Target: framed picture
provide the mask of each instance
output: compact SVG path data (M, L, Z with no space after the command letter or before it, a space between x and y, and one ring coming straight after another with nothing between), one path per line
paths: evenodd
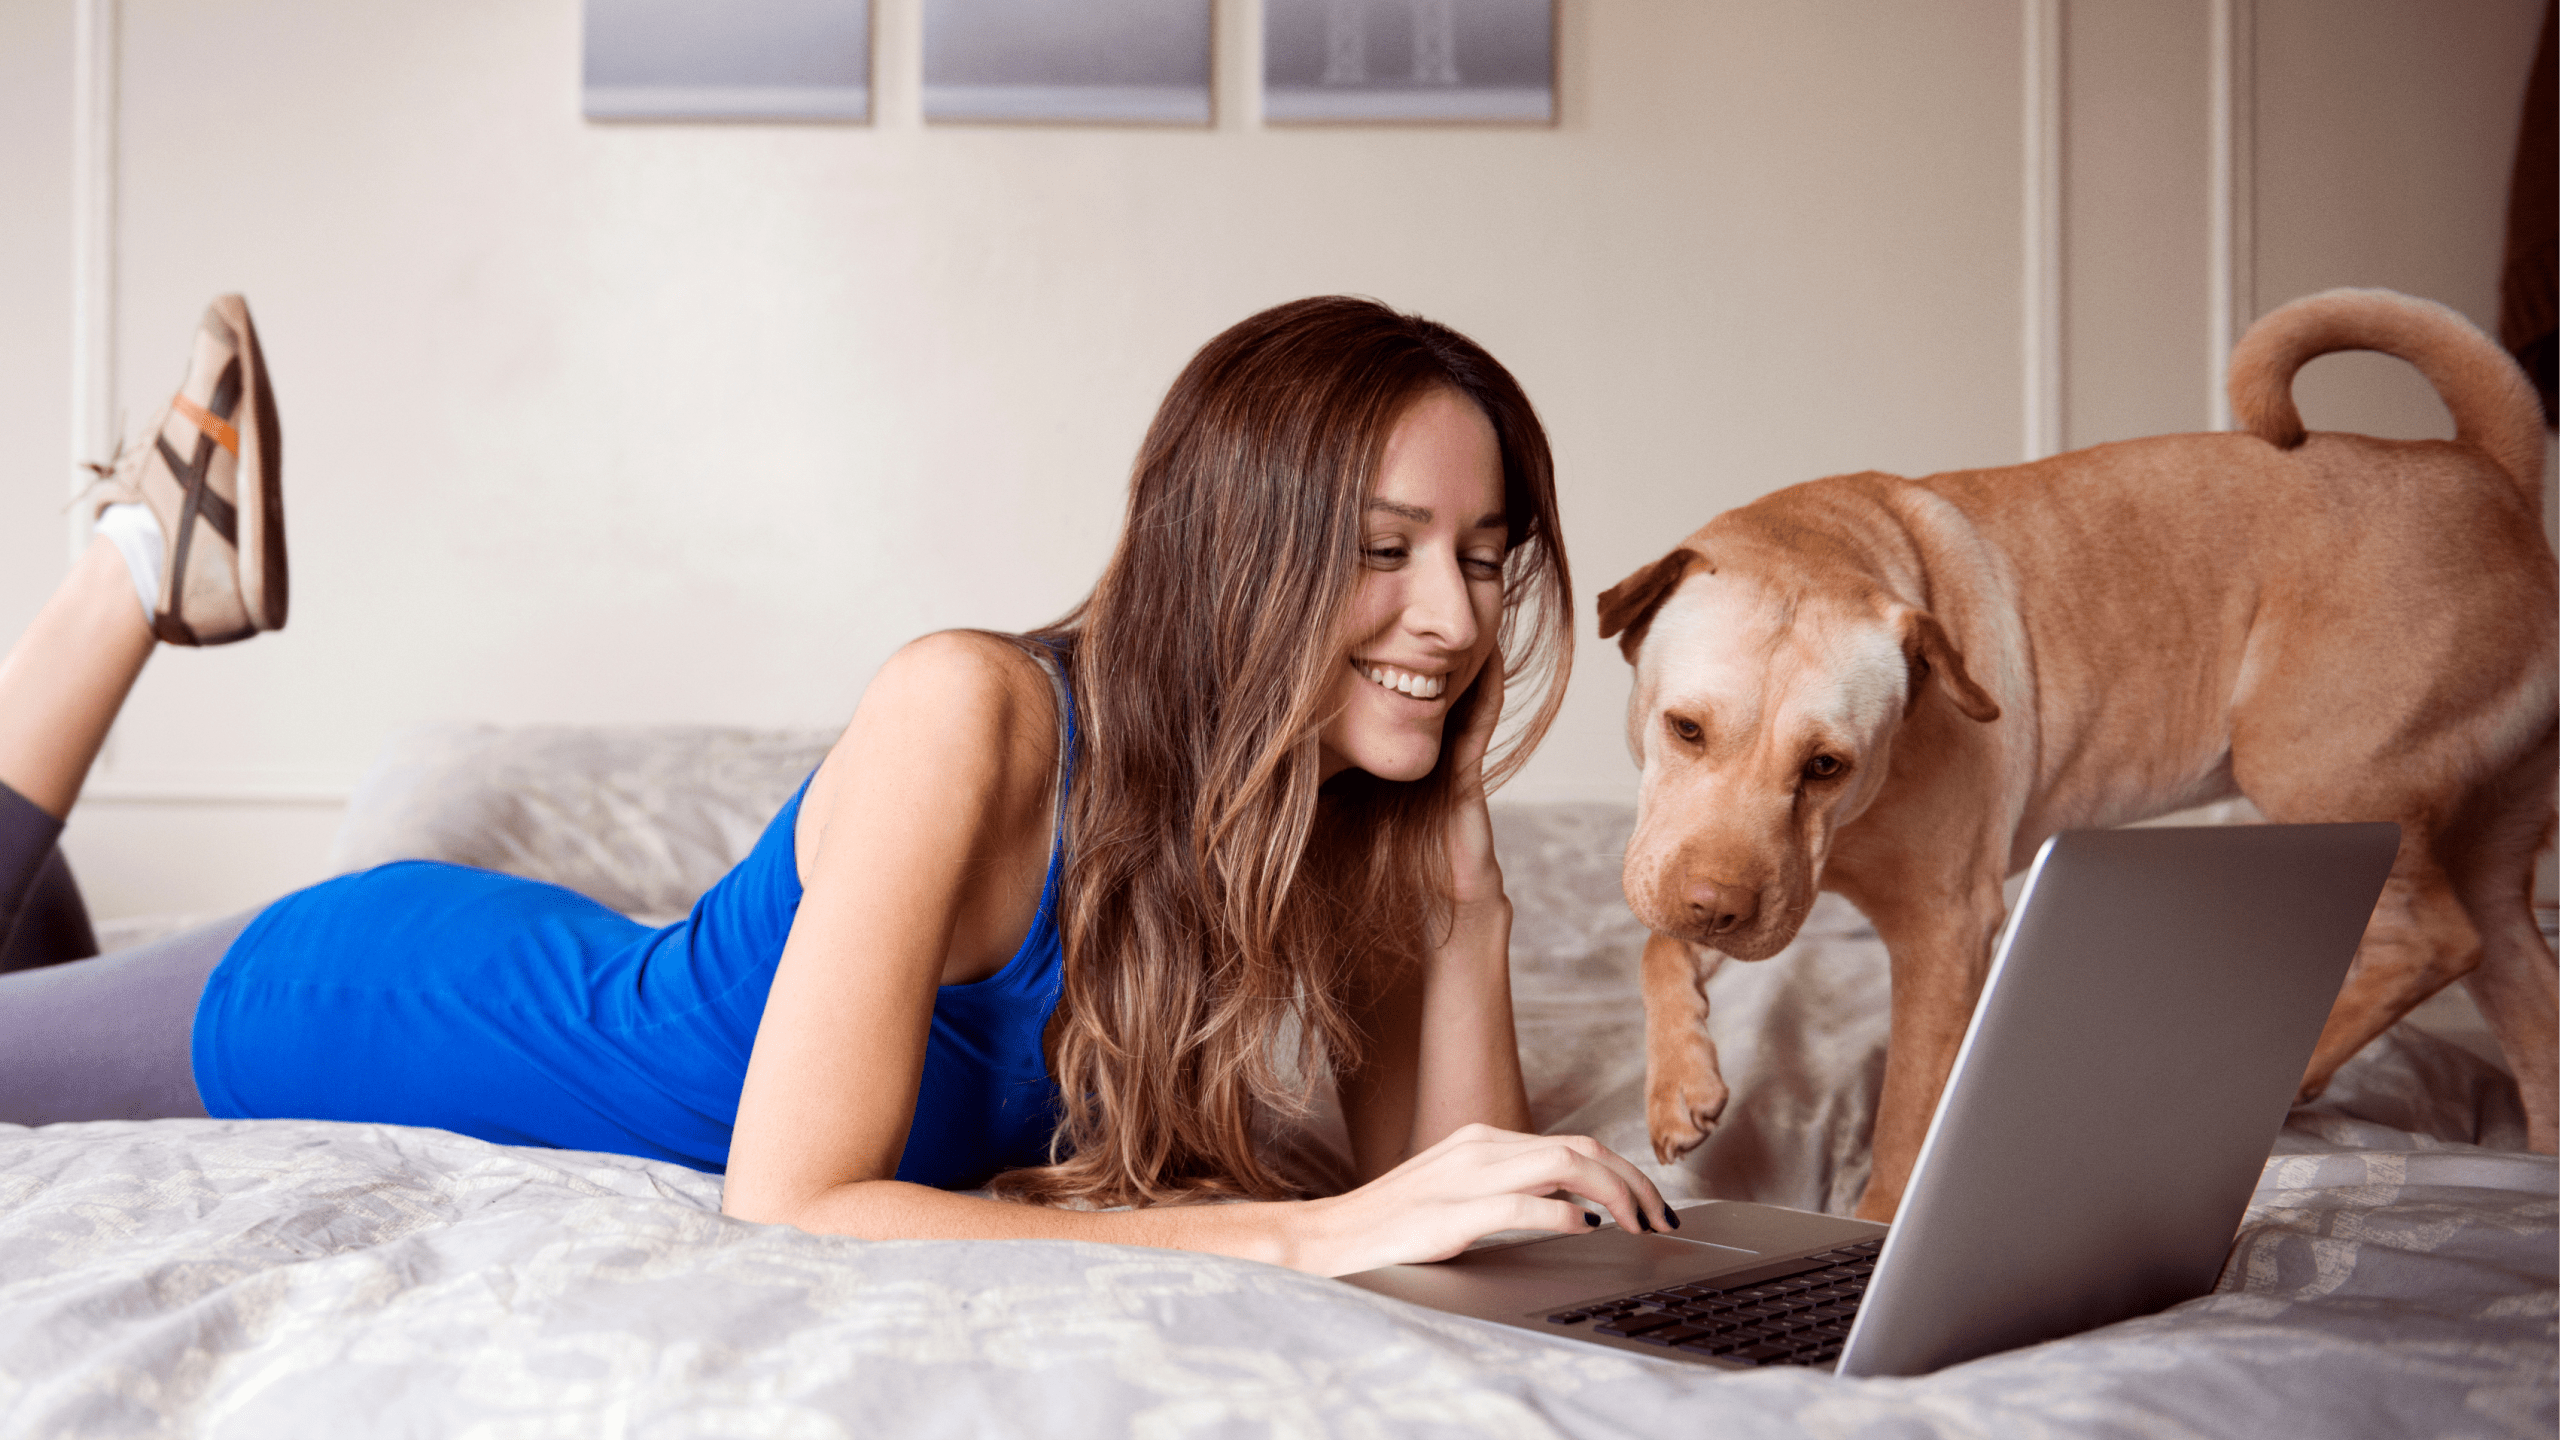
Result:
M924 117L929 122L1083 122L1206 125L1211 117L1210 74L1211 0L924 0Z
M1438 122L1553 123L1555 115L1553 67L1554 21L1552 0L1264 0L1264 118L1274 123Z
M870 0L584 0L583 115L592 120L772 120L867 121L870 102Z

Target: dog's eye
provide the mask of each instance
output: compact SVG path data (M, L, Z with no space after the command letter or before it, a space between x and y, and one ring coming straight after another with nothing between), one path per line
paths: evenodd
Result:
M1845 768L1842 762L1835 757L1825 754L1817 754L1806 763L1803 774L1810 779L1827 779L1837 775Z
M1668 728L1682 741L1694 744L1702 738L1703 730L1696 722L1676 715L1666 717Z

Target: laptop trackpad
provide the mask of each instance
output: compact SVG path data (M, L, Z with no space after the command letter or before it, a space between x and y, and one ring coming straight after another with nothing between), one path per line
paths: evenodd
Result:
M1469 1252L1437 1264L1392 1266L1344 1277L1351 1284L1425 1305L1491 1317L1701 1279L1758 1263L1758 1252L1704 1242L1611 1229L1575 1236Z

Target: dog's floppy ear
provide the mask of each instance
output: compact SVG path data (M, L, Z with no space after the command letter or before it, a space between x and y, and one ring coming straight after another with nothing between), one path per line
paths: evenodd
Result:
M1599 598L1599 638L1606 639L1624 632L1619 642L1622 653L1631 665L1655 610L1694 564L1704 564L1704 557L1691 549L1679 548L1651 563L1602 593Z
M1910 705L1916 705L1922 688L1933 675L1960 712L1979 723L1997 720L2002 712L1996 702L1969 676L1961 653L1932 614L1919 609L1904 609L1901 618L1902 645L1910 675Z

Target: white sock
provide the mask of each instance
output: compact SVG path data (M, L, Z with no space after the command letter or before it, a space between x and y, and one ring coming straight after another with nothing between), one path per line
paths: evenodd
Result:
M95 532L109 539L123 558L141 601L147 624L157 612L166 536L147 506L138 502L105 506L94 523Z

